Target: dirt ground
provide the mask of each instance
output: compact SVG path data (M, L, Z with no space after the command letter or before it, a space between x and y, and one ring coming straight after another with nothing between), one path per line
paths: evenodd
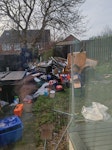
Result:
M23 112L22 117L20 119L22 120L23 126L23 135L21 140L20 138L20 140L13 144L11 144L2 148L0 148L0 150L43 150L45 149L44 144L45 146L45 142L43 139L43 142L39 147L37 142L36 139L36 121L38 118L37 119L35 115L32 114L34 113L29 113ZM46 144L46 150L55 150L56 147L58 142L60 139L65 129L64 128L59 132L61 133L53 133L52 139L47 141ZM68 145L66 135L65 136L61 142L57 150L68 150Z

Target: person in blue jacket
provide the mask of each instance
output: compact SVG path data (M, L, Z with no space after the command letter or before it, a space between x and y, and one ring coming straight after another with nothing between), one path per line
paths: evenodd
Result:
M23 70L28 69L28 63L32 61L32 55L31 51L28 51L30 50L26 47L25 47L21 49L20 58L21 63L21 67Z

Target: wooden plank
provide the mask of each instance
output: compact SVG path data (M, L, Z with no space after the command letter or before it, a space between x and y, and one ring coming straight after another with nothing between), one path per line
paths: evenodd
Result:
M90 134L86 133L80 134L79 132L79 135L83 138L88 138L95 137L106 136L110 135L111 136L112 135L112 131L110 132L101 132L97 134L96 131L94 134L94 132Z
M93 123L95 122L91 123L84 123L76 124L72 125L69 129L71 132L74 131L85 131L88 130L86 131L91 130L96 129L94 130L99 129L111 128L112 126L112 122L101 122Z
M98 136L94 135L88 138L86 135L82 137L81 135L81 139L85 142L89 142L93 141L91 142L96 141L101 141L110 140L111 139L112 141L112 132L110 135L104 136L106 135L102 136Z
M108 122L97 122L87 123L89 124L85 123L83 123L75 124L73 127L73 123L71 128L69 128L70 135L71 133L73 138L74 142L73 140L75 146L79 146L75 143L77 143L77 138L76 131L80 139L83 143L83 145L86 145L86 148L90 150L112 150L112 124L111 120L110 122L106 121ZM74 139L75 136L75 140Z
M89 145L87 146L91 148L92 147L98 147L103 146L106 145L104 146L108 145L112 145L111 142L112 144L112 142L108 141L107 142L103 141L95 141L91 142L87 142L86 145ZM111 146L111 148L112 148L112 147Z
M86 146L85 145L81 139L80 138L80 137L77 132L72 133L74 134L70 133L69 136L70 134L70 138L73 144L75 150L87 150Z
M112 133L112 126L111 128L97 129L85 130L87 131L83 130L85 131L79 131L80 135L83 134L83 135L88 134L88 135L91 134L98 134L105 133L105 135L108 131L108 133ZM105 130L105 131L104 132L104 130Z
M112 136L107 137L103 136L104 137L100 137L96 138L98 137L93 137L89 139L84 138L86 139L83 138L82 141L85 143L89 143L87 145L91 146L98 145L96 146L103 145L112 145Z
M90 139L86 140L88 139L82 139L83 143L86 143L84 144L90 148L95 146L96 147L102 146L105 145L112 145L112 140L111 142L112 138L111 136L109 140L109 138L105 139L105 136L104 139L100 140L96 138L96 140L94 137L93 141L87 141ZM112 146L111 147L112 149Z
M100 146L94 146L88 149L91 150L112 150L112 145L102 145Z
M83 142L86 143L87 146L89 147L93 147L96 146L94 147L105 145L111 145L112 148L112 130L111 132L107 132L105 129L103 132L97 132L97 131L96 129L95 133L87 134L83 135L85 134L81 135L80 135Z
M4 77L8 74L10 73L8 72L0 72L0 79Z
M107 137L108 136L104 137L99 137L103 139L101 140L100 138L100 140L95 137L93 141L89 141L87 140L86 142L86 136L85 139L81 139L78 133L74 132L73 133L69 133L71 134L71 138L73 142L72 142L74 145L74 149L77 150L86 150L84 148L91 150L112 150L112 135ZM86 144L86 148L85 146Z
M12 81L21 80L24 76L26 72L24 71L13 71L11 72L5 76L5 77L0 80L2 81Z

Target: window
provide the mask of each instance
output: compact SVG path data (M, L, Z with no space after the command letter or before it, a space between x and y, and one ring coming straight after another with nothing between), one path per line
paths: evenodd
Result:
M89 41L88 39L86 42L86 46L85 48L87 56L86 61L84 66L80 66L82 70L75 71L75 75L76 74L80 75L82 87L80 88L74 88L74 82L72 82L71 88L70 109L70 113L75 117L71 117L72 121L69 127L68 131L70 139L70 147L72 144L72 148L76 150L80 148L84 150L89 149L103 149L108 150L106 149L111 149L112 145L111 143L112 135L112 122L111 118L112 114L112 109L111 104L112 94L111 90L112 86L111 82L112 82L111 60L110 56L111 52L109 45L111 45L112 47L112 39L108 38L102 39L104 38L100 39L97 39ZM74 65L74 59L77 59L77 55L70 60L72 60L71 71L72 77L73 79L74 73L73 69ZM73 51L75 51L75 44L72 50ZM83 61L83 58L78 59L82 61Z

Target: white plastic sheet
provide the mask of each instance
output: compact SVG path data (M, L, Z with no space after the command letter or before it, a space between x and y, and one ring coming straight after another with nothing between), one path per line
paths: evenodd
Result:
M39 96L40 95L44 95L44 94L46 90L46 86L50 85L48 84L50 83L46 82L33 94L33 98L35 98Z
M10 104L8 102L0 100L0 103L1 107L5 107L3 106Z
M104 105L97 102L92 102L92 106L88 107L83 106L82 109L82 111L81 112L85 119L92 121L107 120L110 118L110 115L107 113L108 107Z

